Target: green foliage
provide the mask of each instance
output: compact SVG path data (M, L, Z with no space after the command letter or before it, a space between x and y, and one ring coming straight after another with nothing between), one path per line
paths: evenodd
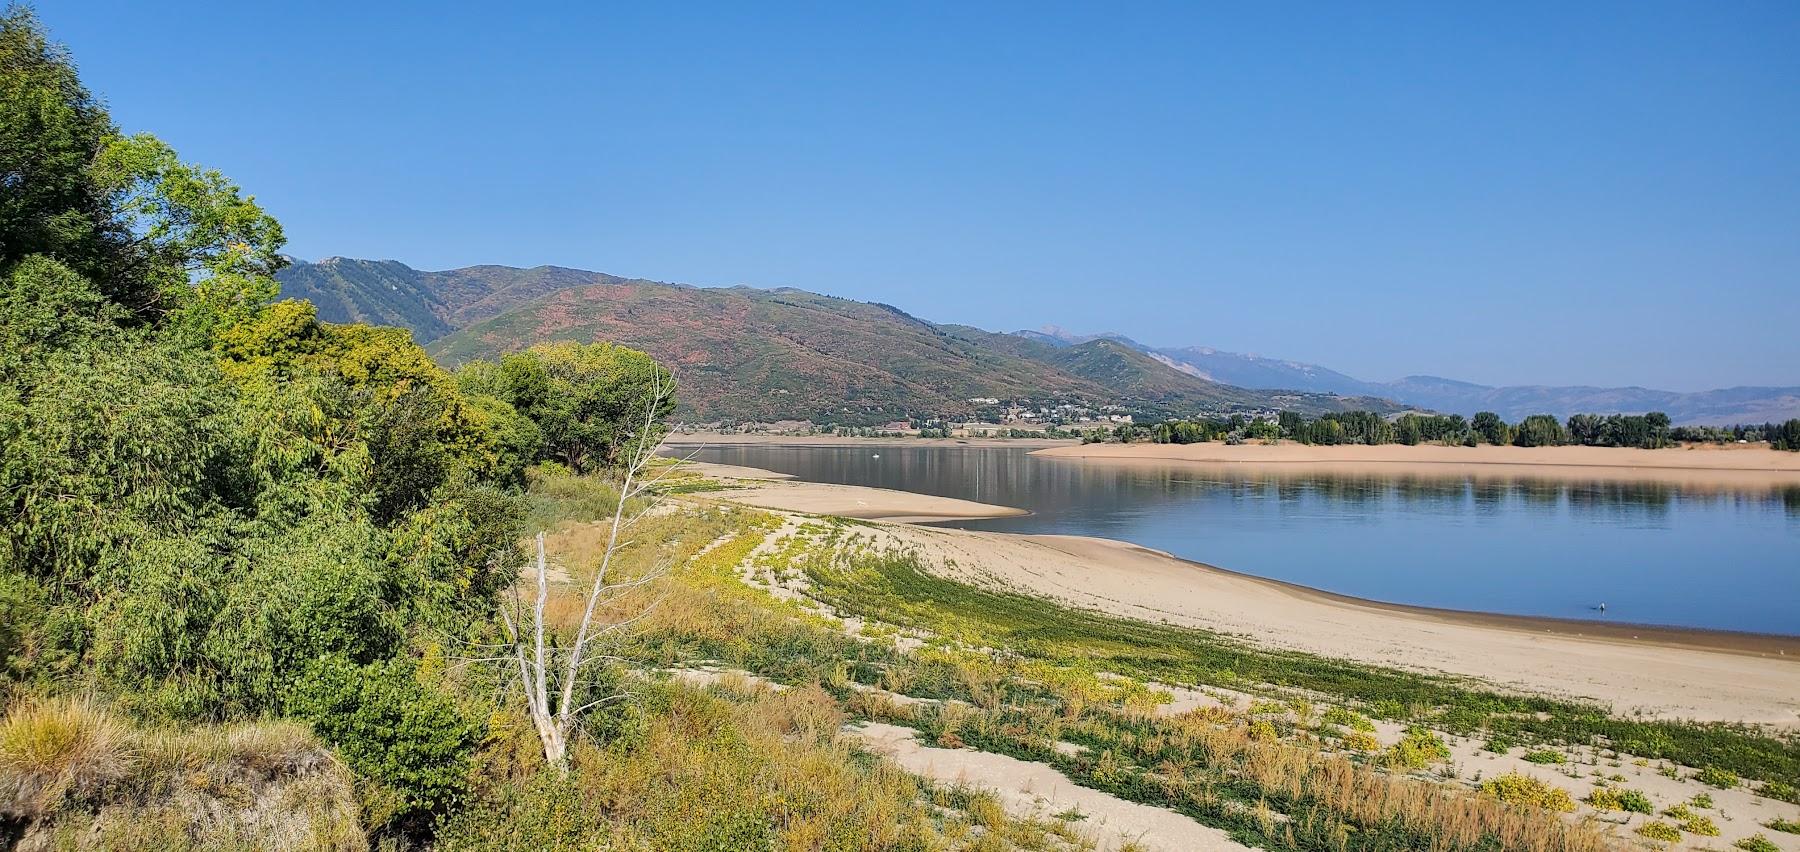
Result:
M1739 840L1733 844L1735 848L1749 852L1780 852L1780 848L1765 836L1759 833Z
M510 446L521 452L531 443L537 444L531 460L555 460L577 473L619 466L626 443L638 440L657 441L661 434L641 435L647 412L659 420L673 409L673 379L667 371L642 352L606 343L591 345L567 342L541 344L503 357L497 366L487 362L472 362L459 370L457 380L463 388L500 399L532 426L509 426Z
M363 793L368 820L376 824L416 822L447 809L464 790L480 730L463 716L452 698L421 682L415 665L405 657L360 664L341 654L327 654L312 661L284 693L283 711L309 723L320 737L333 744L358 776L376 785Z
M1800 790L1790 783L1779 780L1770 780L1757 787L1758 795L1769 798L1800 804Z
M1710 765L1701 769L1694 777L1702 783L1719 788L1729 789L1738 786L1741 782L1739 775L1732 771L1715 765Z
M1681 840L1681 831L1674 826L1668 823L1660 821L1650 821L1638 827L1635 832L1650 839L1668 842L1677 842Z
M1597 810L1608 811L1624 811L1647 814L1653 813L1653 806L1648 797L1638 791L1626 788L1600 787L1593 790L1585 800Z
M1769 828L1780 832L1794 834L1800 834L1800 820L1795 820L1780 818L1773 818L1764 825Z
M1575 811L1575 803L1566 791L1548 784L1536 778L1518 773L1508 773L1483 782L1480 787L1481 792L1505 802L1520 804L1561 812Z
M1426 728L1419 726L1410 726L1402 739L1381 755L1381 762L1390 768L1415 770L1450 759L1451 753L1441 737Z
M1546 765L1559 765L1567 762L1567 756L1559 751L1548 749L1532 750L1523 755L1521 759L1532 763Z

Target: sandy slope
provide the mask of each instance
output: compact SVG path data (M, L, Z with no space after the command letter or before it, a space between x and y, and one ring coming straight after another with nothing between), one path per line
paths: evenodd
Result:
M922 521L1002 517L1026 514L1023 510L971 501L876 488L792 481L762 481L748 484L743 488L717 492L716 496L759 507L863 519L898 521Z
M1471 677L1517 690L1602 701L1619 713L1641 712L1658 717L1745 721L1800 727L1800 639L1439 611L1360 600L1221 570L1127 543L1074 536L1028 536L889 524L870 531L921 551L931 563L967 581L1005 586L1113 614L1204 628L1274 646L1364 662ZM880 489L786 481L749 483L716 496L771 508L869 518L977 517L1014 509Z

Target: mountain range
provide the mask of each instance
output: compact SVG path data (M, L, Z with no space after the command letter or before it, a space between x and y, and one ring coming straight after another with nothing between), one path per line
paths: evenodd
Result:
M1146 418L1298 410L1310 413L1350 409L1399 410L1391 401L1331 394L1238 388L1179 371L1150 354L1108 338L1061 346L966 326L933 324L888 305L855 301L791 289L697 288L548 266L527 269L481 266L438 272L416 270L398 262L331 258L315 263L295 263L279 275L284 295L311 300L324 320L405 326L446 365L496 356L546 340L611 341L649 352L674 370L682 384L678 417L702 421L806 420L861 425L913 418L991 416L1010 406L1053 410L1060 406Z
M1800 416L1800 388L1741 387L1690 393L1638 388L1525 386L1493 387L1424 375L1384 383L1361 380L1323 366L1199 347L1153 347L1118 334L1079 335L1055 327L1007 333L923 320L891 305L855 301L793 289L701 288L555 266L523 268L487 265L440 271L418 270L396 261L330 258L314 263L295 263L278 275L285 296L309 299L324 320L403 326L447 364L500 355L546 340L613 341L649 352L674 368L683 383L681 417L703 421L774 421L789 419L864 425L908 418L984 416L1014 404L1030 408L1076 407L1152 418L1294 410L1311 413L1358 408L1391 413L1409 408L1465 414L1492 410L1511 422L1535 414L1667 412L1677 423L1762 422Z
M1800 416L1800 387L1743 386L1695 392L1680 392L1637 387L1558 386L1533 385L1496 387L1429 375L1415 375L1388 382L1364 381L1320 365L1227 352L1196 346L1161 348L1144 345L1117 333L1075 334L1052 325L1039 329L1013 333L1053 345L1078 345L1098 339L1111 339L1150 354L1191 375L1247 388L1289 388L1301 391L1387 398L1412 407L1468 416L1478 411L1493 411L1511 423L1533 414L1552 414L1562 419L1574 413L1624 413L1665 412L1678 424L1762 423Z

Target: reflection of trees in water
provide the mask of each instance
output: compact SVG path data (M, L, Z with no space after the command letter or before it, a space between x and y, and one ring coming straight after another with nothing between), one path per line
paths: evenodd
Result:
M1800 520L1800 485L1756 489L1662 481L1530 476L1461 472L1437 474L1412 470L1393 473L1229 464L1225 465L1088 462L1027 456L1028 448L872 447L847 448L717 447L701 454L705 460L782 470L815 481L875 486L1021 507L1043 514L1076 513L1104 517L1141 507L1149 497L1237 502L1268 501L1291 507L1315 500L1357 509L1393 505L1415 511L1456 512L1466 508L1481 516L1519 510L1548 511L1565 506L1576 516L1660 519L1677 503L1716 504L1750 508L1783 506L1788 514Z
M1261 499L1272 497L1287 505L1314 498L1348 506L1366 506L1390 502L1413 509L1466 505L1485 515L1518 506L1544 510L1567 506L1572 513L1617 516L1649 515L1661 518L1678 502L1753 507L1781 507L1800 517L1800 485L1759 489L1662 481L1475 474L1383 473L1200 465L1167 468L1079 466L1085 474L1077 490L1124 491L1133 489L1172 492L1180 486L1225 499ZM1070 494L1071 502L1081 502L1081 495ZM1100 474L1111 470L1110 483Z

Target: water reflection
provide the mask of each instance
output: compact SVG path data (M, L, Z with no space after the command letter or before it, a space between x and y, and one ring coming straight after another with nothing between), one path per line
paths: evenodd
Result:
M1019 532L1097 535L1128 540L1232 569L1369 598L1432 606L1580 618L1598 616L1590 607L1605 600L1608 617L1625 621L1800 634L1800 616L1791 602L1800 600L1800 486L1723 486L1705 481L1516 475L1501 471L1337 470L1293 465L1114 463L1032 457L1022 448L720 446L703 450L699 459L778 470L816 481L894 488L1026 508L1031 516L957 523L962 527Z

